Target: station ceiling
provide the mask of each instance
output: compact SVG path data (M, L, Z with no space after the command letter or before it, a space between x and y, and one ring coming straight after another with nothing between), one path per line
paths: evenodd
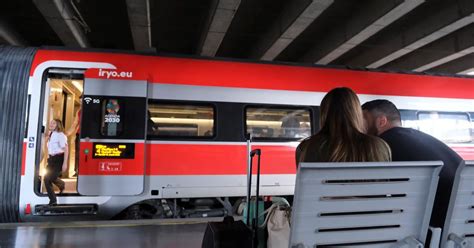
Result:
M458 74L474 74L474 0L31 0L2 1L0 9L0 44L31 46L57 46L148 51L176 54L286 62L308 63L388 70Z

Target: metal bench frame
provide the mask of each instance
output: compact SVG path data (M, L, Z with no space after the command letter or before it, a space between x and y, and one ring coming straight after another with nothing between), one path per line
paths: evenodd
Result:
M440 160L426 162L377 162L355 163L301 163L299 167L296 181L290 241L290 247L388 247L423 247L426 238L438 181L438 176L443 164Z
M474 176L474 161L463 161L457 169L450 198L446 219L442 231L440 248L457 248L474 247L474 237L465 237L466 226L468 220L474 220L474 201L472 201L474 197L474 180L470 183L473 185L464 185L468 181L463 178L469 175L470 172ZM472 225L470 233L474 235L474 223L469 225ZM471 204L465 205L465 200L471 201ZM466 195L466 190L471 192ZM463 210L467 212L462 213ZM467 189L463 188L467 186ZM470 197L470 199L465 198Z

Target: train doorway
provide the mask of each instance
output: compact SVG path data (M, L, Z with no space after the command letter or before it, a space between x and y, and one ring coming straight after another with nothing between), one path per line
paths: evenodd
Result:
M78 122L80 122L81 104L81 97L83 93L84 79L84 71L71 69L51 69L47 71L45 83L42 114L40 162L36 168L39 181L37 184L39 189L39 194L46 194L46 189L44 183L44 177L47 172L47 160L49 156L47 142L50 132L48 128L50 120L56 119L60 120L64 127L64 132L67 137L68 148L67 165L67 170L61 174L60 178L65 184L65 188L61 195L78 195L77 186L78 154L76 143L76 139L79 135ZM58 193L59 189L55 187L55 191Z

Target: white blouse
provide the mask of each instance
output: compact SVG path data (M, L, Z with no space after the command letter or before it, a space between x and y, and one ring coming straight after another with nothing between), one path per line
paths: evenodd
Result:
M64 151L67 145L67 138L65 134L61 132L59 132L53 131L49 139L47 144L48 148L48 151L49 155L55 155L60 153L64 153Z

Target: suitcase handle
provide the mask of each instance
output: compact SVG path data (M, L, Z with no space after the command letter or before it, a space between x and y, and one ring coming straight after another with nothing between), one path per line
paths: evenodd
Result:
M261 154L261 149L254 149L256 150L252 150L250 153L250 157L252 158L256 155L260 156Z
M247 217L247 221L246 223L249 227L250 225L248 216L249 212L249 205L251 198L251 190L252 162L252 157L255 155L252 155L252 133L248 133L246 134L247 144L247 149L246 153L247 159L247 197L246 195L247 209L248 212Z
M259 186L260 176L260 165L261 149L254 149L256 150L252 150L249 154L250 155L249 176L247 193L248 197L247 206L247 225L254 227L253 226L253 222L251 225L250 220L250 211L251 195L253 167L253 158L256 154L258 156L257 171L257 176L256 195L256 199L255 218L257 217L258 209Z
M249 198L247 204L247 225L250 225L251 225L254 233L254 246L257 247L258 245L258 217L259 209L258 205L259 201L259 196L260 174L260 167L261 149L254 149L249 153L250 157L249 177L248 194ZM252 180L253 164L253 158L256 154L258 158L257 163L257 178L256 193L256 197L254 215L253 222L250 224L250 204Z

